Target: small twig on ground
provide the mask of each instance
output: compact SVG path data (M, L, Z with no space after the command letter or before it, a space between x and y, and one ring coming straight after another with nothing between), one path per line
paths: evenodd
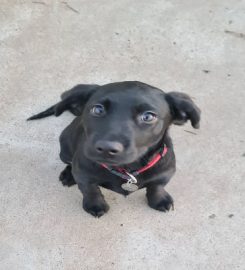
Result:
M186 132L194 135L197 135L197 133L187 130L183 130Z
M224 32L233 36L236 37L245 39L245 34L244 33L240 33L228 30L225 30Z
M46 5L46 3L45 2L37 1L32 1L32 3L37 4Z
M79 14L79 11L74 8L71 6L65 1L62 1L64 2L60 2L62 3L69 9L73 11L74 12Z

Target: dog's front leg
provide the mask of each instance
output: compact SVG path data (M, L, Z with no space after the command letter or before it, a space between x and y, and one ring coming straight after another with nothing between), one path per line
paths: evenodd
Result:
M174 202L171 196L165 191L164 186L166 184L153 183L149 183L146 188L147 190L146 195L148 200L148 204L150 207L155 209L161 211L165 212L170 210L172 208L173 210Z
M84 183L78 183L79 188L83 194L83 206L84 210L96 217L100 217L106 213L109 209L109 205L106 202L102 193L101 192L100 188L95 184L87 183L88 182Z

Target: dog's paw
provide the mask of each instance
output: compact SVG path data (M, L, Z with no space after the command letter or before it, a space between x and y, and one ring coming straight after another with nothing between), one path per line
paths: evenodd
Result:
M174 210L174 202L171 196L169 195L168 195L163 198L162 199L156 206L155 209L161 211L165 212L170 210L170 209Z
M162 198L158 198L158 200L152 200L154 201L148 200L148 202L149 206L154 209L160 211L165 212L170 210L170 209L174 210L174 202L172 197L167 193Z
M64 186L68 186L69 187L75 185L76 183L71 172L71 166L67 166L61 173L59 177L60 182L61 181Z
M85 211L89 213L95 217L99 217L98 218L104 215L109 209L109 205L104 201L99 203L94 203L96 202L89 203L85 201L83 203L83 207Z

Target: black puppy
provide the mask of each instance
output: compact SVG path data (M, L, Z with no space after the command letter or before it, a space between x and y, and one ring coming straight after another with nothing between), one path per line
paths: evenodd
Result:
M60 158L67 166L60 176L61 182L65 185L70 186L76 183L83 194L83 206L85 210L98 218L108 211L109 207L104 198L99 187L104 187L125 195L133 191L146 187L146 194L149 206L160 211L168 211L173 205L173 198L165 191L164 187L169 181L175 171L175 157L171 140L168 134L168 129L172 123L182 125L189 119L194 128L199 128L200 116L200 110L186 94L177 92L165 93L161 90L149 85L135 81L113 83L101 86L97 85L79 85L62 94L62 101L43 112L27 119L31 120L45 117L51 115L59 115L67 109L77 116L73 121L62 133L60 137L60 143L61 149Z

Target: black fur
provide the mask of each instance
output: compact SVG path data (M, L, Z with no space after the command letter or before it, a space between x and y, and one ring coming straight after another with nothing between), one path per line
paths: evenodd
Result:
M64 186L68 186L69 187L75 185L76 183L72 174L72 169L71 165L67 165L65 169L60 173L59 179L62 183Z
M93 88L94 89L99 86L98 85L94 85L80 84L62 94L61 97L62 100L58 103L52 106L46 110L31 117L26 120L30 121L28 120L34 120L44 118L53 115L57 116L61 115L64 111L68 110L72 112L73 114L77 116L81 115L81 110L85 104L86 101L93 92ZM81 99L81 95L82 93L82 97Z
M168 134L168 130L171 124L182 125L189 120L194 128L199 128L200 116L200 110L194 103L188 95L178 92L165 93L161 90L140 82L121 82L101 86L95 85L79 85L62 94L62 100L47 110L32 117L28 120L41 118L51 115L58 116L67 110L77 116L72 122L62 133L60 137L61 150L60 155L61 160L68 165L60 176L60 180L65 186L70 186L76 183L83 194L83 206L86 211L95 216L99 217L108 211L109 207L100 190L99 185L125 195L129 195L128 191L123 190L121 186L126 181L101 167L101 162L111 166L123 167L129 171L141 168L160 148L164 143L168 148L168 153L157 164L137 177L139 188L145 188L149 206L160 211L169 211L173 206L173 198L165 191L164 187L169 181L175 171L175 157L171 140ZM150 122L146 122L145 114L147 110L147 117L153 113L158 116Z

